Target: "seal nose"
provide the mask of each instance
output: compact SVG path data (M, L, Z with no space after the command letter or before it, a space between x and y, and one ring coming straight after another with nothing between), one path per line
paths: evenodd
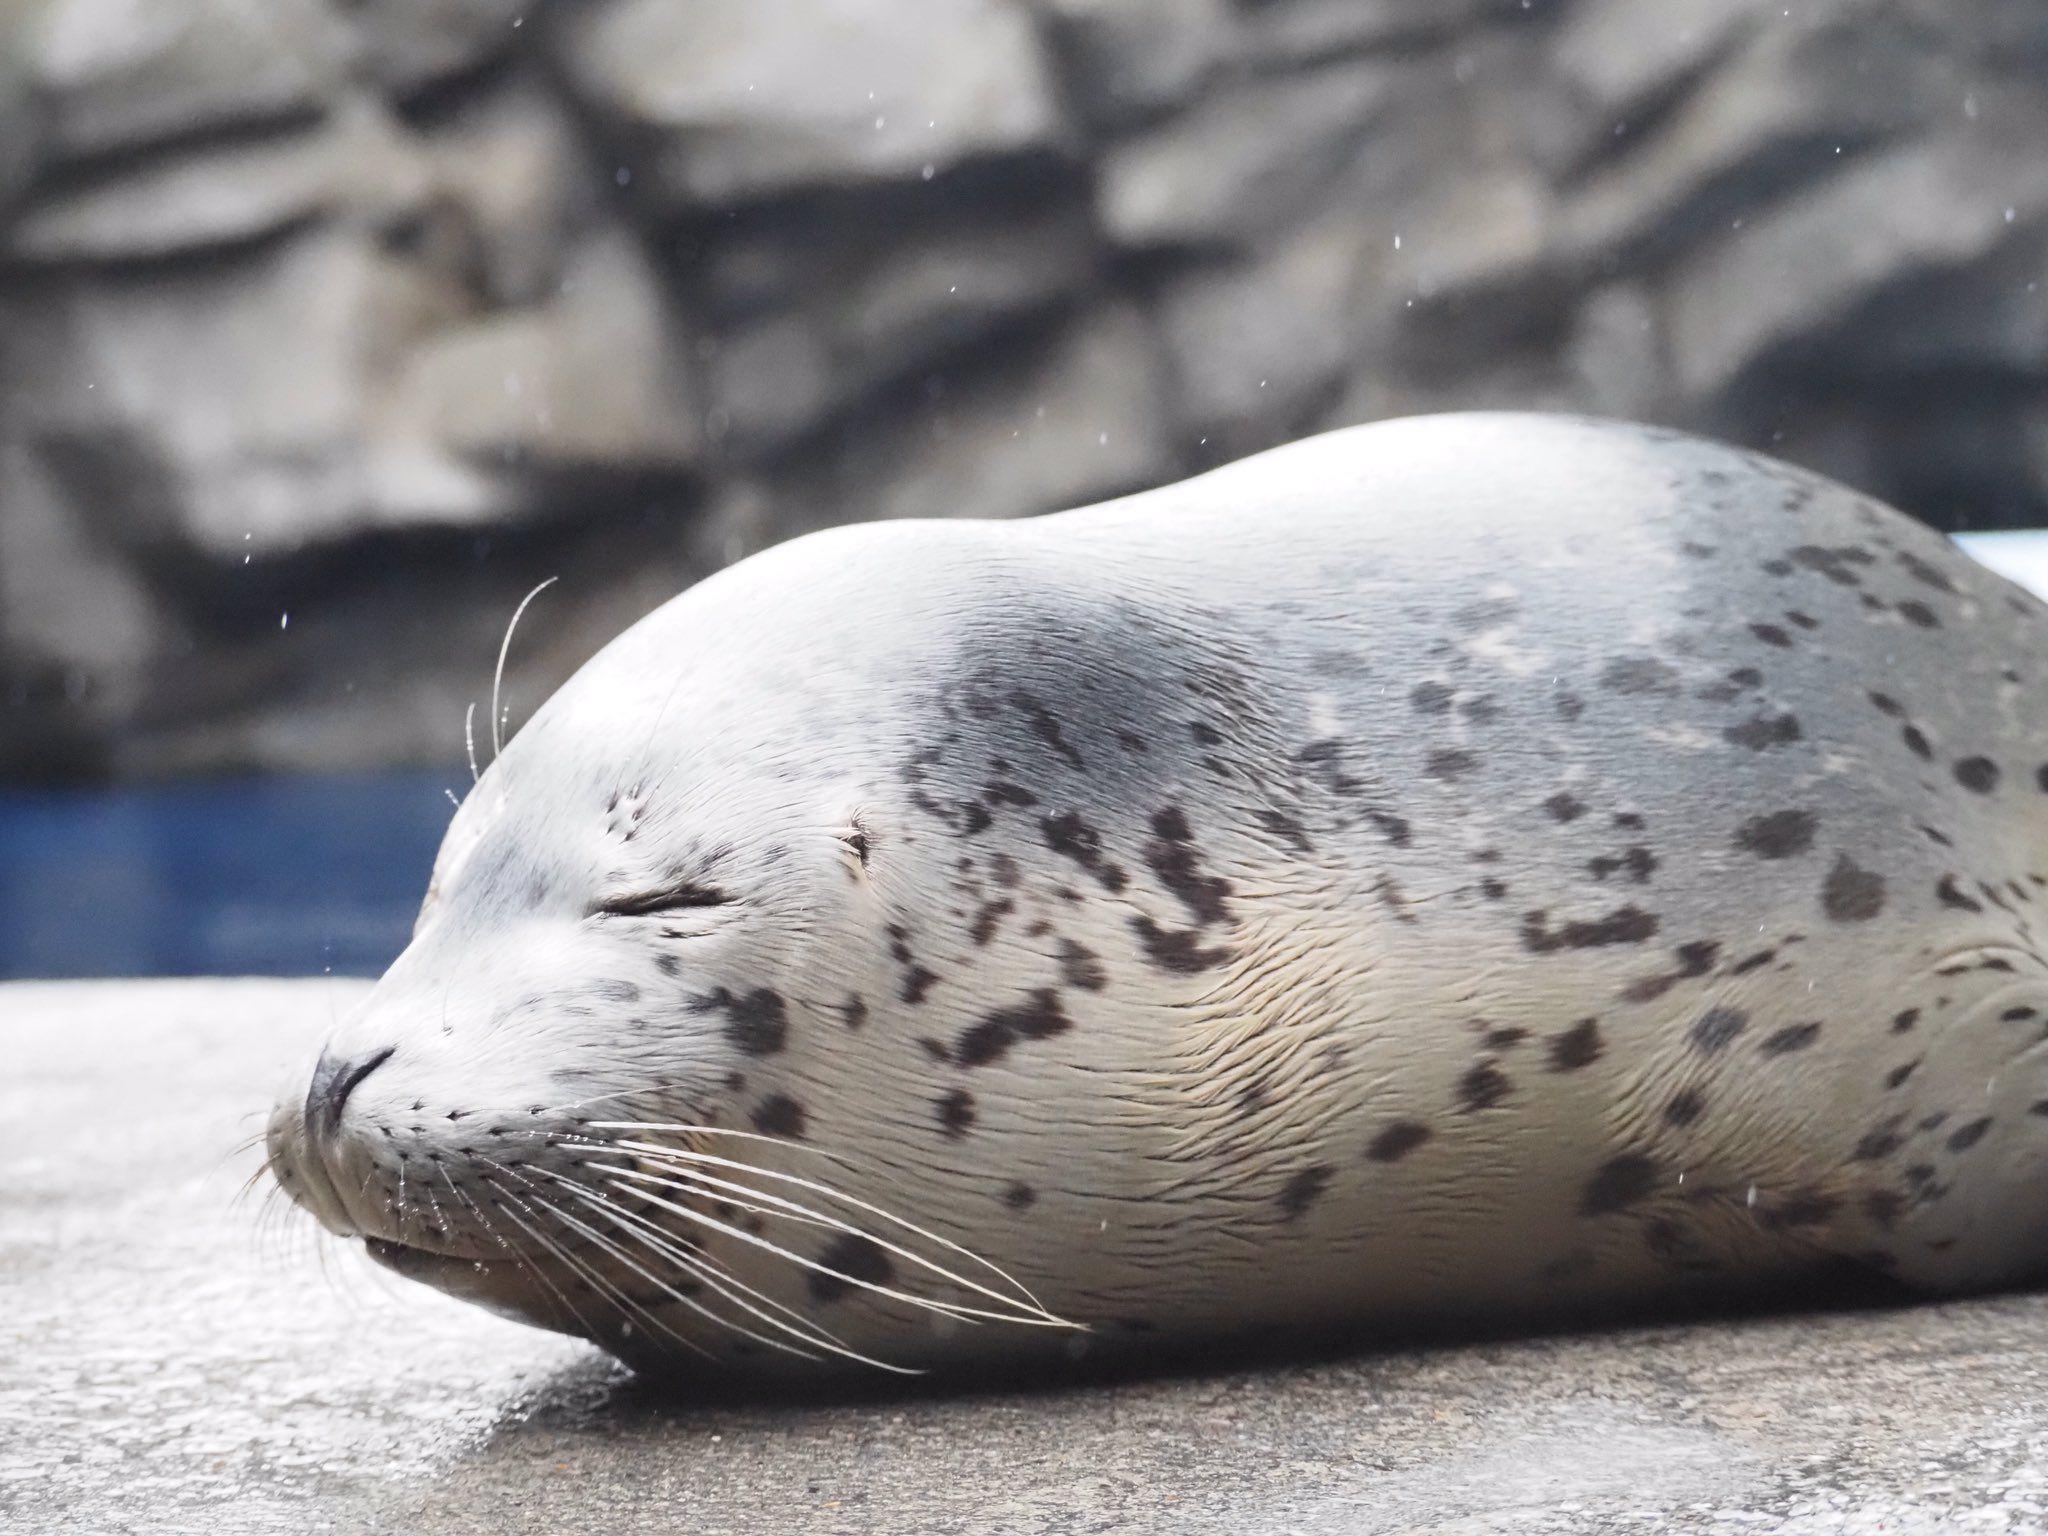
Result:
M347 1100L360 1083L394 1054L395 1047L386 1047L372 1053L352 1059L337 1059L323 1051L316 1065L306 1100L305 1119L309 1128L316 1136L331 1138L336 1134Z

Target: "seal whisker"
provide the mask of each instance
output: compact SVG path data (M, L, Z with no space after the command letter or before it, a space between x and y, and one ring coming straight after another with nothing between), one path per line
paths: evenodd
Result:
M535 1201L562 1223L660 1289L673 1299L736 1333L769 1347L803 1359L816 1361L816 1354L785 1341L761 1334L745 1325L719 1315L647 1269L616 1244L544 1197L535 1196Z
M507 1207L506 1214L557 1259L613 1305L622 1320L630 1324L629 1313L636 1314L660 1331L693 1352L715 1362L716 1358L710 1351L677 1333L641 1305L606 1281L592 1266L578 1259L570 1248L522 1219L516 1210ZM532 1211L529 1206L508 1188L499 1185L501 1193L516 1206ZM536 1194L533 1199L548 1208L557 1219L564 1219L563 1214Z
M853 1351L833 1333L786 1304L745 1283L706 1253L691 1254L674 1244L660 1228L585 1186L574 1185L587 1199L618 1222L628 1222L639 1230L645 1242L738 1304L773 1325L787 1328L830 1352L900 1374L923 1374L917 1371L876 1360ZM762 1312L732 1294L735 1289L782 1316Z
M786 1138L733 1128L678 1123L617 1121L613 1122L590 1122L587 1128L594 1130L621 1130L651 1132L669 1132L686 1135L713 1135L763 1142L786 1150L824 1157L851 1167L851 1160L827 1148L793 1141ZM599 1141L600 1145L627 1145L622 1141Z
M968 1322L997 1321L1027 1326L1075 1327L1049 1315L1034 1316L1023 1312L999 1312L915 1295L890 1286L851 1275L797 1253L739 1227L653 1194L642 1186L613 1180L613 1187L638 1194L647 1201L739 1241L774 1254L809 1271L831 1277L851 1286L889 1297L915 1307ZM1016 1303L944 1271L908 1251L887 1244L856 1228L844 1227L847 1231L877 1244L963 1288L978 1290L1014 1307ZM664 1183L654 1175L641 1175L647 1182Z
M726 1317L720 1317L709 1308L644 1268L623 1250L577 1221L569 1214L548 1200L542 1200L560 1219L584 1235L637 1274L652 1284L656 1284L694 1313L701 1313L710 1319L773 1350L781 1350L786 1354L792 1354L801 1360L818 1360L811 1350L802 1350L785 1341L759 1333ZM663 1257L668 1257L681 1268L685 1268L709 1284L736 1307L761 1319L766 1323L804 1341L813 1347L877 1368L911 1376L921 1373L898 1366L891 1366L887 1360L873 1360L845 1346L836 1339L816 1337L808 1331L763 1311L729 1290L721 1280L697 1264L691 1264L649 1241L647 1247ZM599 1214L613 1220L615 1225L624 1225L618 1222L618 1207L573 1180L562 1180L587 1204L592 1204ZM643 1237L639 1231L633 1231L634 1237Z
M493 682L491 728L494 764L503 751L502 719L500 705L503 679L510 647L516 627L527 608L539 594L555 583L560 577L551 575L526 594L515 610L508 624L499 652Z
M677 1300L706 1317L715 1323L731 1328L736 1328L739 1326L690 1297L675 1292L673 1288L666 1285L656 1277L641 1270L635 1265L636 1270L653 1283L661 1285L673 1295ZM534 1198L549 1206L559 1218L566 1222L572 1221L568 1215L550 1202L545 1201L531 1182L515 1170L486 1157L479 1160L491 1166L498 1169L525 1187ZM539 1168L539 1172L548 1173L553 1177L568 1185L574 1190L587 1194L595 1193L575 1181L567 1179L561 1175L552 1173L548 1170ZM692 1345L700 1354L705 1354L706 1358L715 1358L707 1351L703 1350L701 1346ZM650 1321L654 1321L673 1337L678 1337L664 1324L659 1324L658 1320L650 1318ZM632 1261L622 1254L614 1254L629 1265ZM595 1241L597 1234L585 1234ZM511 1194L508 1189L504 1193ZM738 1331L746 1332L743 1328Z
M773 1179L841 1201L852 1207L879 1218L983 1266L1016 1289L1042 1317L1054 1318L1026 1286L993 1262L890 1211L839 1191L821 1182L704 1153L624 1140L616 1146L648 1157L691 1164L705 1164ZM894 1249L905 1257L970 1289L1014 1306L1015 1299L953 1274L906 1250ZM776 1198L743 1185L725 1186L765 1199ZM800 1212L805 1207L777 1200ZM886 1249L892 1246L884 1240L875 1239ZM708 1179L712 1175L696 1175Z

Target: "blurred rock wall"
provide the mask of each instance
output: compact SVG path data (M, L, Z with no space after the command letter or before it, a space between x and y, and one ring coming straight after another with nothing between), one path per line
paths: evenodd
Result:
M1319 428L1388 415L1490 404L1583 410L1673 422L1754 443L1852 479L1948 527L2048 521L2048 9L2037 0L704 0L0 0L0 775L142 774L242 764L347 767L459 755L465 702L485 694L503 623L526 588L556 573L514 646L512 703L522 710L614 631L703 572L790 533L854 518L1025 514L1144 487Z

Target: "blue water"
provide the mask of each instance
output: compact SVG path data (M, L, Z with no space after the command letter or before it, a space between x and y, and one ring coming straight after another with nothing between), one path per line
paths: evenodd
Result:
M403 947L427 881L436 848L453 810L445 790L466 788L468 772L458 769L352 777L232 778L118 789L0 790L0 979L152 975L377 973Z

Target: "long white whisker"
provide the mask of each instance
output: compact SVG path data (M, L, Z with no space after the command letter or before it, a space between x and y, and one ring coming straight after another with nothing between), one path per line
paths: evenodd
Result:
M559 576L550 576L530 591L515 609L502 641L494 675L492 698L491 731L493 747L493 762L501 755L503 746L500 700L503 678L510 646L516 627L527 608L539 594L557 581Z
M811 1272L827 1275L847 1285L883 1295L918 1308L965 1321L991 1320L1009 1322L1024 1326L1072 1326L1054 1318L1041 1319L1012 1312L997 1312L922 1297L888 1286L846 1274L702 1212L695 1211L649 1192L643 1185L613 1181L613 1186L733 1239L774 1254Z
M687 1253L659 1228L587 1186L549 1170L539 1170L556 1179L608 1220L634 1233L653 1250L697 1276L725 1298L771 1326L780 1328L819 1349L896 1374L914 1375L923 1373L863 1355L805 1316L708 1262L708 1257ZM778 1317L748 1302L748 1296L786 1316Z
M516 1210L507 1207L506 1213L557 1258L613 1304L629 1324L631 1314L636 1314L686 1348L708 1360L717 1361L710 1351L678 1334L627 1295L610 1284L591 1266L578 1259L567 1246L551 1238L522 1219ZM531 1210L517 1195L500 1185L501 1191L514 1205ZM545 1206L559 1219L566 1219L563 1213L537 1195L535 1199Z
M811 1361L819 1359L815 1353L771 1336L764 1335L742 1324L720 1317L675 1286L657 1276L640 1264L616 1244L551 1201L535 1196L537 1200L558 1219L604 1250L643 1278L659 1287L676 1301L729 1328L739 1334L771 1348Z
M844 1203L879 1218L988 1269L1025 1296L1031 1308L1049 1319L1053 1316L1028 1288L999 1266L960 1245L884 1209L816 1181L704 1153L666 1147L660 1144L621 1140L615 1146L659 1160L710 1165L778 1180ZM905 1253L911 1260L968 1288L1014 1307L1016 1300L963 1277L957 1277L914 1254ZM768 1193L741 1187L744 1192L767 1200Z
M465 716L464 732L466 752L469 770L472 775L472 784L475 785L480 779L474 728L475 701L471 700L468 705Z

